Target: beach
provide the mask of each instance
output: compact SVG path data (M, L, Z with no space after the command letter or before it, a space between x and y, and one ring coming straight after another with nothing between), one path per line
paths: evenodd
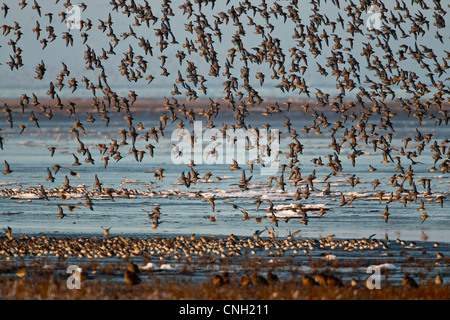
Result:
M298 1L194 1L180 2L114 1L89 3L10 2L1 5L0 66L0 300L225 300L448 300L450 166L448 60L448 38L443 37L447 9L438 1L414 1L408 6L404 2ZM186 305L168 309L181 315L214 316L214 309ZM222 315L243 310L223 307ZM268 314L263 304L251 310Z
M26 236L10 239L2 238L1 249L2 264L0 280L2 284L0 295L3 299L153 299L186 299L190 300L221 299L229 300L250 299L254 300L289 299L448 299L448 284L445 280L448 276L449 244L405 241L400 239L393 240L363 239L335 239L331 237L319 239L286 238L282 239L261 238L200 236L192 235L188 237L178 236L171 238L135 238L125 237L96 238ZM141 282L132 285L126 282L125 273L129 264L133 264L140 268L137 272ZM405 282L407 276L414 278L417 288ZM219 276L227 278L218 282L214 279ZM305 282L304 276L310 278L314 282ZM262 281L254 280L256 276L263 277ZM247 275L250 279L246 284L243 280ZM75 266L80 269L75 276ZM78 287L73 285L79 280Z

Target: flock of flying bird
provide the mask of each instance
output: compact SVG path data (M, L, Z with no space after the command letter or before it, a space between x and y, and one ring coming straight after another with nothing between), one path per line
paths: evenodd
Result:
M1 13L5 19L13 6L18 5L21 10L34 10L38 15L33 30L26 30L17 22L2 25L1 46L9 50L9 62L1 61L0 69L20 70L27 62L22 59L21 38L24 33L33 32L43 52L41 61L35 68L35 81L48 79L45 52L56 42L62 42L67 47L84 46L85 75L77 80L65 62L55 80L51 79L45 98L24 93L15 105L4 104L3 113L11 129L19 128L21 135L31 124L39 128L40 120L53 118L53 113L62 110L75 119L69 131L79 145L72 167L85 163L95 165L94 153L82 141L86 126L100 119L108 126L113 113L122 114L127 126L118 132L118 138L97 146L106 169L110 160L120 161L125 155L124 148L131 147L126 153L133 154L137 162L143 162L145 155L154 156L155 146L164 135L167 124L176 123L176 128L183 128L199 119L205 120L208 128L216 127L220 111L232 111L237 122L224 124L221 130L247 128L253 111L265 105L263 115L269 118L285 113L289 152L285 154L288 164L281 164L281 175L269 177L269 187L274 182L283 192L288 184L298 188L294 200L307 199L314 188L315 172L302 177L300 158L303 153L302 134L331 132L328 160L312 158L315 167L326 166L331 170L324 180L343 172L342 155L346 155L354 168L363 153L361 146L366 145L381 153L384 163L391 163L397 172L388 181L397 192L378 191L380 203L388 196L383 217L388 223L390 202L416 203L419 195L432 196L430 179L419 180L425 191L419 191L413 168L418 158L427 147L431 150L434 164L430 170L448 174L450 166L448 140L433 141L433 133L424 133L420 126L427 121L435 121L435 126L448 126L448 81L446 77L450 51L438 52L420 42L431 34L442 44L449 43L444 34L446 10L440 1L412 0L410 5L398 0L390 10L380 1L311 0L307 19L302 18L304 1L295 0L279 2L229 1L219 4L214 1L186 1L182 3L163 0L159 12L147 1L110 0L111 11L104 20L81 19L81 30L67 30L58 34L55 23L66 24L72 4L69 0L62 4L55 0L55 6L65 9L58 14L42 11L38 2L22 0L17 4L10 2L1 6ZM157 125L146 131L142 122L136 123L132 112L139 95L133 90L126 96L119 96L107 77L107 60L118 55L122 57L118 70L130 85L144 82L150 87L154 79L174 78L173 89L164 100L164 110ZM416 135L402 139L404 144L399 151L391 142L395 134L395 117L399 111L416 120ZM270 83L285 94L297 93L305 102L298 103L289 101L267 105L257 89ZM76 113L77 103L59 96L64 88L75 94L83 89L92 94L91 109L84 120ZM206 106L196 111L188 103L208 94L207 80L224 79L222 100L205 99ZM73 189L68 178L80 175L71 168L54 165L47 170L46 182L53 182L60 169L66 170L65 181L57 193L63 201ZM335 81L339 94L332 98L324 89L310 88L307 76L310 70ZM366 13L373 3L380 8L383 23L381 29L367 30L365 26ZM186 175L183 171L179 180L188 190L201 177L191 162ZM285 25L292 25L291 37L295 44L287 50L275 32ZM313 124L300 129L290 121L289 112L313 116ZM113 202L115 194L127 192L104 187L96 174L93 192L109 196ZM242 171L242 177L238 184L242 191L250 190L251 179L236 160L229 170ZM106 48L95 49L95 40L89 36L94 30L110 41ZM126 32L117 33L113 16L131 21ZM19 112L30 115L28 124L17 125L13 115ZM77 205L59 204L58 218L64 218L66 208L70 211L81 208ZM173 24L184 18L184 32L191 36L181 39ZM160 218L159 207L146 212L157 228ZM338 13L335 21L324 14L323 6L335 8ZM302 223L308 223L307 210L299 204L294 209L302 215ZM278 220L273 203L269 200L268 212L276 226ZM256 46L246 47L246 34L262 41ZM224 62L219 49L229 37L230 41ZM92 193L86 192L84 206L93 210ZM5 160L4 175L14 175L14 167ZM251 216L241 207L232 205L244 214L243 220L264 219ZM341 193L341 207L355 201ZM152 170L156 178L162 181L165 169ZM353 187L361 181L353 174L348 181ZM49 192L41 184L38 194L48 198ZM173 61L180 67L175 76L169 67ZM138 138L146 141L145 149L139 150L137 144ZM216 197L207 197L214 213ZM373 179L374 190L384 183L378 179ZM80 3L82 14L88 11L89 5ZM8 142L0 134L0 150ZM356 97L349 102L346 94L357 92ZM332 194L329 181L323 195ZM439 195L436 199L443 207L445 196ZM356 36L363 37L364 41L355 45ZM50 158L58 150L49 146ZM249 169L253 174L253 166L262 162L249 163ZM179 103L184 91L186 103ZM261 149L270 152L270 143ZM422 217L422 224L429 215L425 212ZM217 221L215 216L207 215L212 222ZM210 179L213 173L209 172L203 178ZM115 52L124 47L128 48L121 53ZM258 209L263 201L257 198ZM398 90L410 96L398 95ZM371 164L369 171L377 171ZM147 35L139 35L144 29ZM421 200L421 211L425 203ZM212 17L206 15L211 10Z

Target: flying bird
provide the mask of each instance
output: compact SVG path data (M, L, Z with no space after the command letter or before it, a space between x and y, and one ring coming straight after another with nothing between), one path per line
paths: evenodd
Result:
M3 174L6 175L11 174L13 172L10 168L10 167L9 163L5 160L4 159L5 166L5 170L3 170Z

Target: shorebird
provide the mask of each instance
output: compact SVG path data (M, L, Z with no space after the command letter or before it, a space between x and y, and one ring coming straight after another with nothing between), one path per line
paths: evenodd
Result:
M213 281L212 281L214 286L219 287L223 285L224 283L223 277L220 275L218 275L216 274L213 279Z
M217 221L217 217L208 215L203 216L211 221L211 222L216 223Z
M257 285L268 285L268 280L264 277L256 273L253 273L251 276L251 278L252 284Z
M275 240L276 236L276 233L273 227L270 229L266 227L265 228L269 234L269 237L273 240Z
M389 210L387 204L385 208L385 209L382 215L380 215L384 218L386 223L388 222L388 219L390 215Z
M13 172L10 168L10 167L9 163L5 160L4 159L5 166L5 170L3 172L4 175L7 175L12 173Z
M139 268L134 264L130 262L124 275L125 280L128 285L136 285L142 282L141 278L139 276Z
M441 208L443 208L443 200L447 198L446 197L442 195L438 195L437 197L436 195L436 199L440 204Z
M16 271L16 276L20 277L18 278L22 278L26 277L27 273L27 270L25 266L20 268L19 268L17 272Z
M55 179L52 174L50 169L48 167L47 170L47 176L45 180L48 181L54 182Z
M339 205L339 206L343 206L347 204L348 202L348 201L342 192L340 193L341 195L341 201Z
M318 284L314 279L314 278L306 274L302 274L302 282L304 286L309 287L317 286Z
M215 210L215 195L212 196L205 199L209 202L210 202L213 213Z
M94 188L97 188L100 193L102 192L102 185L103 183L99 181L98 177L97 176L96 174L95 177L95 183L93 185Z
M48 150L50 151L51 155L51 157L53 157L56 149L55 147L49 147Z
M443 280L440 274L437 274L435 278L435 284L437 285L441 285L443 284Z
M419 208L416 210L420 211L424 211L425 210L424 203L423 199L421 199L421 203Z
M428 212L424 212L420 218L422 219L422 225L424 223L426 219L430 217L427 213Z
M12 240L13 238L12 234L12 230L8 225L6 229L4 229L6 236L9 240Z
M417 288L419 287L417 283L409 274L405 274L404 279L403 277L402 283L405 287L410 288Z
M89 194L85 194L85 201L83 205L88 208L92 211L94 210L93 208L93 204L89 196L87 195Z
M244 275L240 280L240 285L243 286L249 286L247 285L251 284L251 280L250 276L246 275Z
M273 285L275 284L279 284L280 282L280 281L277 275L275 274L270 270L267 273L267 277L268 283Z
M233 159L233 163L230 167L231 170L240 170L241 168L238 164L236 160Z
M374 179L372 182L372 184L374 188L373 187L374 191L380 184L380 181L378 179Z
M58 204L59 213L55 216L58 218L62 219L66 216L68 215L64 214L63 208L59 205Z
M186 177L184 172L182 172L181 175L180 179L187 188L191 187L190 186L190 182L191 183L189 179L188 181L188 177Z
M221 274L216 274L213 279L213 285L218 287L229 283L229 273L226 271Z
M322 216L326 213L324 208L322 207L321 207L318 213L317 213L320 219L321 217L322 219Z
M111 228L112 227L106 228L100 227L103 229L105 238L108 238L109 236L109 231Z
M80 166L81 164L79 161L78 157L74 154L72 154L74 158L74 163L71 165L76 166Z
M289 231L289 233L286 237L287 239L291 239L296 237L299 236L299 235L301 231L300 229L298 230L297 230L293 232Z
M69 212L73 212L73 210L77 208L78 209L79 209L81 208L77 205L60 204L59 205L58 203L58 207L65 206L66 206L69 211Z
M253 237L256 239L258 239L261 234L265 231L267 230L265 229L261 230L255 230L254 234L253 232Z

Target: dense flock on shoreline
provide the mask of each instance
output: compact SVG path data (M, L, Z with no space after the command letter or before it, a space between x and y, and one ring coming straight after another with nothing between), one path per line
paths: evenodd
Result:
M311 264L311 253L314 249L344 252L389 250L388 241L372 238L341 240L332 238L306 239L292 235L277 237L278 224L295 222L306 226L329 212L349 208L354 201L371 201L372 208L381 212L379 220L388 225L393 206L417 213L416 225L423 225L447 208L449 195L450 147L447 132L449 116L448 37L445 33L447 8L442 1L414 0L407 4L403 1L300 0L282 1L183 1L112 0L106 5L56 0L54 4L36 0L6 1L1 7L0 72L24 93L16 97L0 97L0 160L3 166L0 183L0 201L16 201L18 208L31 202L53 206L56 220L84 211L95 212L99 201L114 204L118 198L186 198L207 202L212 212L203 216L211 222L211 236L180 235L170 238L135 239L111 235L109 225L101 225L105 238L49 237L38 235L16 235L10 225L3 225L5 236L0 238L0 260L4 263L2 273L26 279L26 268L19 271L9 263L37 261L41 258L96 260L113 258L126 262L125 283L133 285L141 283L133 259L157 259L188 264L191 257L205 264L236 259L244 265L264 251L271 258L302 257ZM194 160L177 165L175 175L166 168L151 165L167 148L162 141L175 130L187 130L192 148L197 138L192 126L200 120L206 129L216 129L218 134L207 141L215 146L205 156L217 157L220 144L228 140L227 132L250 130L259 138L264 128L268 133L264 145L245 137L245 151L255 150L259 157L247 162L229 164L229 171L233 178L225 195L210 189L210 183L227 181L213 170L201 172ZM45 145L48 162L42 168L43 182L29 187L26 181L18 181L18 157L7 153L11 141L35 131L40 135L52 135L43 128L46 121L57 122L62 116L69 124L64 130L76 147L72 150L62 150L55 145ZM146 187L105 186L110 163L123 162L123 158L132 159L150 181ZM240 214L251 230L258 223L253 237L214 236L218 202ZM343 281L338 278L303 272L299 281L304 287L339 287ZM310 159L312 170L305 170L305 151L315 151L308 138L312 134L329 139L327 155ZM432 259L423 248L421 271L448 266L448 257L438 251ZM102 137L103 141L94 145L89 143L89 132L99 126L110 128L110 121L119 122L121 129ZM264 269L265 276L256 272L238 277L241 286L246 279L255 286L275 281L271 270ZM164 208L156 205L143 210L156 231L164 218ZM365 164L371 181L358 177L355 171L367 157L377 158L378 163ZM214 273L210 284L217 288L228 284L228 273ZM149 87L164 91L154 108L146 100ZM151 186L166 179L175 177L172 189L154 191ZM273 163L277 168L276 174L256 177L260 168ZM396 125L406 117L412 133L403 137ZM420 287L406 271L401 282L407 288ZM433 274L433 287L445 283L440 274ZM65 156L71 164L55 163L54 156ZM287 200L281 204L270 197L281 195ZM299 116L307 123L301 128L294 118ZM18 212L5 212L0 208L0 219ZM231 121L223 123L224 113L232 113ZM257 116L263 119L262 130L255 125ZM6 90L10 84L1 79L0 90ZM238 197L247 204L242 206L232 202ZM361 184L373 186L353 193ZM282 117L282 129L272 125ZM396 250L406 250L398 238ZM79 166L92 168L80 174ZM312 200L325 198L329 200L326 204ZM0 275L0 282L7 284L8 278ZM276 100L265 94L276 92ZM59 185L54 181L63 177L64 182ZM279 146L281 139L285 143L283 151ZM10 296L3 290L0 298ZM184 150L175 149L179 157ZM351 279L344 286L353 286ZM91 182L79 184L80 179Z
M80 299L91 299L98 295L115 299L130 298L177 299L181 298L196 299L250 299L259 296L263 299L353 299L357 298L390 299L403 299L407 295L422 299L442 299L448 292L448 284L444 280L450 259L440 252L448 249L438 243L428 244L409 241L368 238L358 239L334 239L333 235L318 239L302 239L291 237L275 240L268 237L261 238L256 235L251 238L232 235L225 237L192 235L188 237L176 236L172 238L76 237L14 236L0 238L0 255L2 259L0 280L4 285L0 291L1 297L30 298L60 298L64 296ZM378 289L371 288L367 283L372 274L368 268L378 268L383 283ZM64 288L71 275L80 283L77 291ZM116 294L107 294L104 290L112 286ZM129 291L130 287L138 286L140 291ZM13 290L11 279L18 281ZM74 274L65 270L73 266ZM19 289L24 285L29 286L29 290ZM54 296L53 290L59 292L60 296ZM48 279L46 284L42 283L43 278ZM172 286L163 285L171 282ZM437 297L438 293L445 295Z

